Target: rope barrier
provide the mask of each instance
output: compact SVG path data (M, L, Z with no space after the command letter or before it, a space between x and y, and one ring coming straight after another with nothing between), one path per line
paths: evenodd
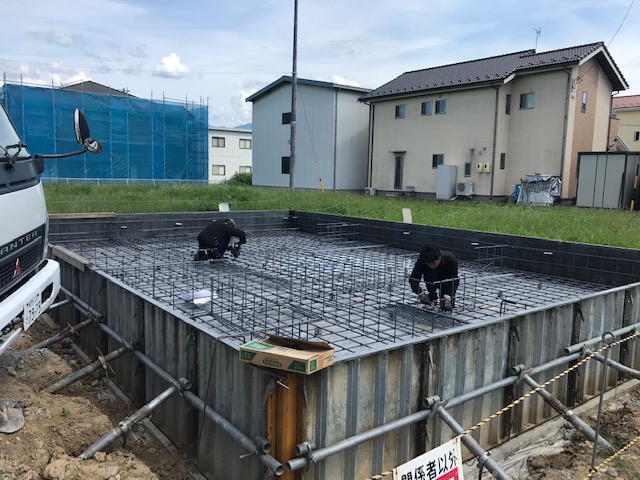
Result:
M599 349L580 360L579 362L563 371L546 382L533 389L500 410L484 419L468 429L462 432L454 438L457 438L470 433L476 430L482 426L500 416L519 404L526 399L581 366L591 359L605 350L624 342L640 336L640 331L639 331L631 335L609 344L606 344Z
M595 468L591 469L589 473L583 480L587 480L591 478L601 469L627 450L637 442L640 440L640 435L636 437L626 445L613 454L602 462Z
M453 439L457 439L474 431L498 417L539 391L576 369L603 351L640 336L640 331L611 343L605 344L599 349L586 356L577 363L552 378L551 379L528 392L493 414L487 417L476 424L460 433ZM640 440L640 436L638 436L626 446L619 450L603 462L583 480L587 480L602 467L629 448L635 443ZM393 475L393 471L386 471L370 477L364 480L380 480L386 476Z

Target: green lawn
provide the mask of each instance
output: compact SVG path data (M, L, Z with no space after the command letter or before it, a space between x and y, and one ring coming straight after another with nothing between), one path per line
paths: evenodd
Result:
M247 186L218 185L214 186L154 185L45 184L45 190L49 213L115 212L120 213L175 212L215 211L220 202L229 202L232 211L249 210L294 210L320 212L397 221L402 221L402 208L410 207L414 223L554 239L568 241L636 248L640 248L640 218L637 212L606 209L567 207L539 207L508 204L493 204L464 201L440 202L380 196L376 197L345 193L262 188Z

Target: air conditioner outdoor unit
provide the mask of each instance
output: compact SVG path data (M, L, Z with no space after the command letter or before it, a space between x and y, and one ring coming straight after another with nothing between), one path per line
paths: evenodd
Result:
M469 197L473 195L473 182L458 182L456 185L456 195L464 196L468 196Z
M375 187L366 187L365 190L365 194L368 195L375 196L377 192Z

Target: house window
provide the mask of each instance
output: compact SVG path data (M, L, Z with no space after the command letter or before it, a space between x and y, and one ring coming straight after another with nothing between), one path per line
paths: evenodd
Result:
M285 112L287 113L282 113L282 125L291 124L291 112Z
M239 173L251 173L251 166L239 166Z
M640 139L640 133L639 131L635 131L637 132L634 132L634 141L639 141Z
M535 93L526 93L520 95L520 109L532 109L534 108L535 100Z
M290 157L288 156L286 157L282 157L281 162L281 173L284 174L290 174Z
M224 176L225 174L225 165L212 165L211 170L212 175L217 176Z
M444 154L434 154L432 157L432 168L437 168L439 164L440 165L444 164Z
M510 115L511 105L511 95L509 94L506 95L505 106L505 114Z
M422 102L421 107L421 115L432 115L432 102L430 101L425 101L427 102Z
M582 91L582 95L581 110L582 113L585 113L587 108L587 91Z
M471 175L471 166L472 166L471 162L465 162L464 167L464 176L466 177L470 177Z
M446 112L446 100L438 100L436 101L435 102L435 113L438 114L445 114Z
M395 117L396 119L401 118L405 118L405 104L395 105Z
M223 137L212 137L212 144L211 142L212 147L223 148L225 147L225 138Z
M394 179L394 189L398 190L402 189L402 180L403 164L403 160L404 154L396 154L394 160L395 160Z
M239 139L239 148L242 149L251 149L251 139L241 139L243 138Z
M501 153L500 156L500 169L503 170L506 168L506 153Z

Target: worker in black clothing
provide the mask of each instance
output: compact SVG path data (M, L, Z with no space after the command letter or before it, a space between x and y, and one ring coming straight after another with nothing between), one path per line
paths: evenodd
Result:
M198 235L198 252L193 260L221 259L226 251L230 250L233 256L237 258L240 253L240 245L246 243L246 236L244 231L235 227L235 223L233 219L229 218L211 221ZM232 237L237 237L238 242L230 245Z
M413 292L419 295L419 301L431 310L438 302L438 290L440 295L440 310L449 312L453 309L456 290L459 284L458 271L458 261L452 253L446 251L442 251L436 246L432 244L426 244L422 248L409 279L410 286ZM424 279L427 291L423 290L420 284L422 277Z

